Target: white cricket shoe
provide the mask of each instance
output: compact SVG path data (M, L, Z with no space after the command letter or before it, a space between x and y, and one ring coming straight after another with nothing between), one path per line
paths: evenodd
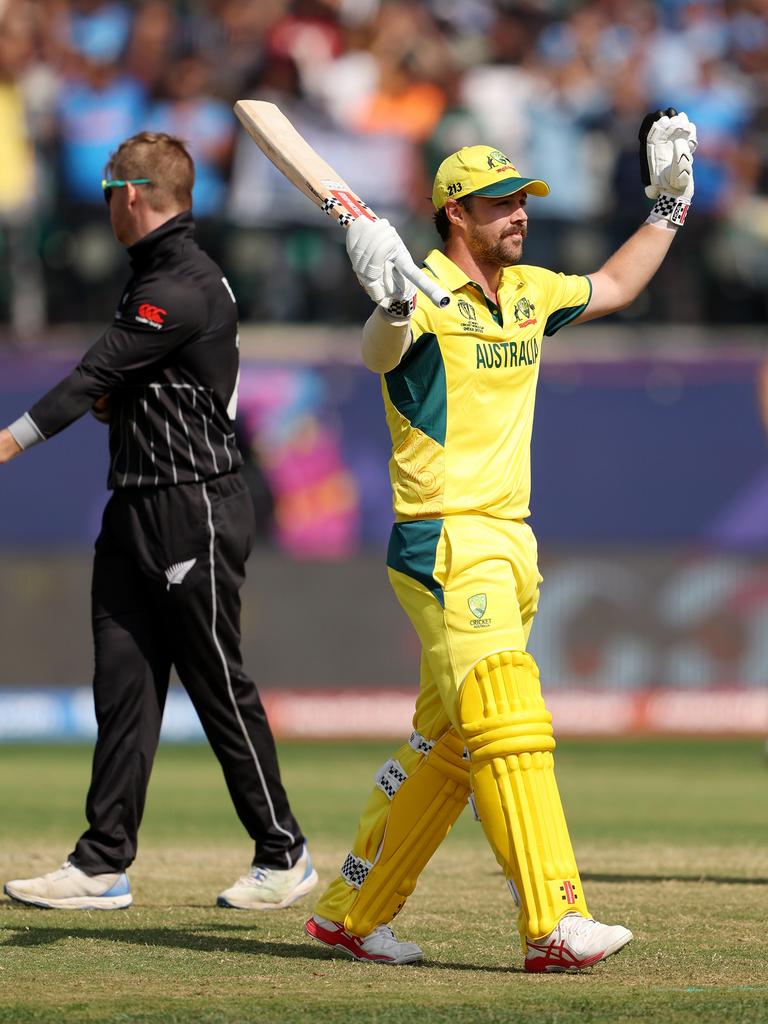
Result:
M421 960L423 956L421 948L414 943L399 942L391 929L386 925L381 925L364 937L357 936L346 930L341 923L331 921L314 914L305 924L305 930L310 936L323 943L332 947L357 960L390 964L404 964Z
M605 925L576 913L571 913L564 916L548 936L535 940L527 939L527 952L524 965L527 972L575 972L595 964L618 952L633 939L632 932L621 926Z
M247 875L241 877L229 888L220 893L217 899L217 906L238 909L263 910L281 909L289 906L309 892L317 884L318 876L312 865L311 859L305 844L301 856L292 868L283 870L271 868L253 867Z
M112 910L126 908L133 902L129 882L126 873L105 873L89 876L67 860L61 868L35 878L9 881L4 886L4 891L11 899L24 904L44 908L67 909Z

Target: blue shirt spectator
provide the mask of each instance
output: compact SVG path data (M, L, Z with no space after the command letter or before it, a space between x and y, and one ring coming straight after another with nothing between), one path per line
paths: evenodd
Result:
M228 174L237 123L230 106L209 94L210 68L207 61L198 55L184 57L170 66L166 79L166 97L157 102L150 111L146 126L149 130L166 132L185 140L195 161L196 173L193 194L193 207L197 217L211 216L221 212L226 199Z
M60 132L61 166L67 199L74 203L93 204L102 202L101 181L106 163L111 152L127 137L140 130L145 109L145 96L142 87L132 79L121 76L113 65L90 64L88 76L84 80L67 83L59 95L57 117Z
M91 0L70 13L70 42L75 52L89 59L105 62L112 62L118 60L126 48L130 35L133 17L129 8L125 3L111 2L103 3Z

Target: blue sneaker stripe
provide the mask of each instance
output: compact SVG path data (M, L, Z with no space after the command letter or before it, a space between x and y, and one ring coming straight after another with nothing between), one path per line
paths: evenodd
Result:
M112 887L97 898L121 896L129 894L131 890L127 874L122 873Z

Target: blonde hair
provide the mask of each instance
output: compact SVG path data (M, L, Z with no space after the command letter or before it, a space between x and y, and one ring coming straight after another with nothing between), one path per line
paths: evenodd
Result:
M107 179L127 179L148 178L150 183L142 186L149 206L159 212L190 209L192 205L192 192L195 176L194 162L183 141L169 134L144 131L126 139L110 156L105 172Z

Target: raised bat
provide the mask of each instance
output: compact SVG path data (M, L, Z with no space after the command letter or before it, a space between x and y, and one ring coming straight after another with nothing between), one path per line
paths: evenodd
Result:
M262 151L285 177L327 214L345 228L361 216L375 221L377 216L337 173L305 140L275 104L256 100L238 100L234 106L236 115ZM419 269L410 257L405 256L396 263L403 276L418 288L439 308L449 304L450 295Z

